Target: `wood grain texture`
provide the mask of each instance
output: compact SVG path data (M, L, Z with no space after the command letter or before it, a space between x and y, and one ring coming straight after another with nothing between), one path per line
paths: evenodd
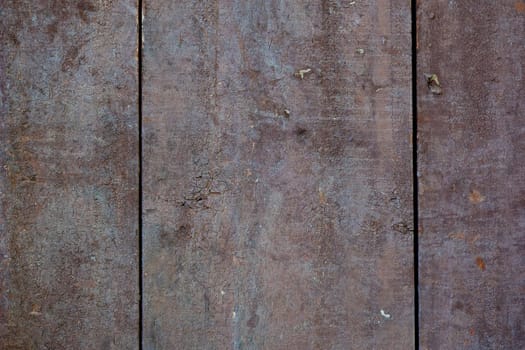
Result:
M4 0L0 5L0 38L2 49L0 53L0 162L0 349L138 349L138 211L137 19L135 1Z
M418 11L418 116L420 212L420 305L421 349L525 349L525 80L523 64L525 60L525 4L521 1L467 1L420 1ZM441 95L434 94L428 87L423 74L437 74L441 87Z
M340 1L215 0L188 1L147 0L144 9L144 113L143 117L144 169L144 349L409 349L414 347L411 150L410 11L408 0Z

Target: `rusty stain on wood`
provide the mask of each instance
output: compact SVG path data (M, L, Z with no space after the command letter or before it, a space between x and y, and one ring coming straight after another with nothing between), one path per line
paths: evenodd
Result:
M149 0L144 2L144 206L144 348L263 349L413 348L412 217L410 87L410 19L408 3L400 0L348 1L186 1ZM0 118L0 349L138 349L138 170L137 9L134 1L3 1L1 4ZM524 269L525 185L524 81L523 77L525 2L418 1L418 136L421 348L525 349L523 311L525 282L518 274Z
M525 17L521 12L523 2L505 1L420 1L418 11L418 121L419 207L420 225L424 233L419 236L420 343L421 349L525 349L525 322L523 310L525 303L524 255L525 233L525 80L523 74L523 63L525 59ZM446 87L440 95L429 94L425 72L435 73Z
M317 349L382 348L411 349L414 345L412 218L410 48L410 3L402 0L346 1L181 1L150 0L145 2L144 33L144 115L149 118L143 126L144 196L144 349Z
M137 239L138 173L138 135L136 37L136 10L134 1L38 1L19 0L1 2L0 50L0 137L1 141L0 160L0 349L138 349L138 250Z
M521 13L525 13L525 2L519 1L515 3L515 7L516 11L520 12Z
M476 264L482 272L483 271L487 268L486 267L484 260L480 257L476 257Z
M469 199L471 203L476 204L478 204L484 201L485 199L485 197L477 190L472 190L469 195Z

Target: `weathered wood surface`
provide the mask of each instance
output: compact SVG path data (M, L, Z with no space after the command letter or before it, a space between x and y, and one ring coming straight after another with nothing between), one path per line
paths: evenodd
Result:
M410 7L406 0L342 1L175 1L147 0L144 9L144 96L143 134L144 146L144 349L410 349L414 346L411 147Z
M0 53L0 144L0 204L0 349L138 349L138 236L138 185L137 36L137 14L135 2L130 0L101 1L5 0L0 3L0 38L2 49Z
M420 1L418 12L418 114L420 213L420 305L421 349L525 349L525 78L524 73L525 51L525 3L519 0L491 1L472 1ZM436 74L441 85L441 95L434 94L426 85L424 74Z

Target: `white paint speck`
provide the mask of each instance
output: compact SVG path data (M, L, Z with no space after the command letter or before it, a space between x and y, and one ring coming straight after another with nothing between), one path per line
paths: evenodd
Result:
M387 319L390 319L391 317L391 315L386 313L385 312L382 308L380 311L381 316L382 316Z
M220 291L220 292L223 297L225 295L225 291L223 290Z

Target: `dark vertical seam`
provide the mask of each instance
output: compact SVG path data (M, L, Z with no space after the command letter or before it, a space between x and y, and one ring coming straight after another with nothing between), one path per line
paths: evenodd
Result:
M412 57L411 61L412 67L412 164L413 194L413 248L414 254L413 258L414 274L414 335L415 349L419 349L419 310L420 308L419 297L419 220L418 165L418 126L417 121L418 117L417 94L417 0L411 0L411 51Z
M138 0L137 5L137 49L138 99L138 151L139 155L138 168L138 202L138 256L139 260L138 264L139 304L138 314L139 330L138 338L139 346L139 350L143 350L143 266L143 219L142 215L143 211L143 164L142 160L143 152L142 129L142 111L143 107L142 102L143 95L142 86L142 38L143 34L142 21L142 7L143 5L142 0Z

